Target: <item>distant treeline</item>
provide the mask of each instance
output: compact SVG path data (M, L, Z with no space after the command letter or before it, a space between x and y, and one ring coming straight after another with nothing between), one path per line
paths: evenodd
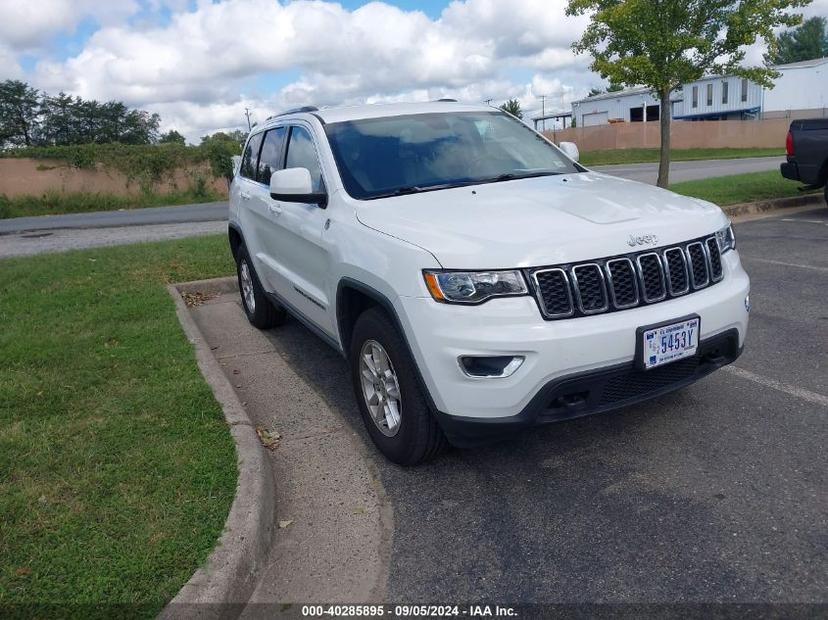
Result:
M137 109L132 109L118 101L101 102L74 97L62 92L55 96L40 91L21 81L15 80L0 81L0 148L27 146L58 146L97 143L148 144L159 142L176 142L184 144L184 137L174 130L163 136L159 136L160 115Z

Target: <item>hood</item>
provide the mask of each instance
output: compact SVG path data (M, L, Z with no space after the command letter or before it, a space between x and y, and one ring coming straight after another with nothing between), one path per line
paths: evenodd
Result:
M682 196L648 185L593 172L524 179L450 189L361 202L356 210L358 219L366 226L416 245L431 252L445 269L486 269L540 266L587 260L645 250L710 234L727 224L727 219L717 205ZM633 246L631 236L640 242Z

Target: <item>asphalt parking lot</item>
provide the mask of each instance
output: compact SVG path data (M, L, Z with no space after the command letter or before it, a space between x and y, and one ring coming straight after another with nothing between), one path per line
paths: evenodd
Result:
M752 279L752 315L746 350L737 363L680 392L619 412L538 428L517 439L479 450L453 450L428 465L406 470L387 463L371 447L355 405L344 360L295 321L265 335L305 388L320 398L355 435L393 510L393 530L388 551L386 600L425 603L491 602L504 604L610 602L824 603L828 598L828 452L825 448L828 408L828 208L736 224L737 244ZM245 390L254 363L235 358L227 370L244 401L272 402L280 387L258 385L258 397Z

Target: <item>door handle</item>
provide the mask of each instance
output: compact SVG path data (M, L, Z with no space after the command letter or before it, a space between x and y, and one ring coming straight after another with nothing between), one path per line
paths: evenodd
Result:
M283 209L280 205L276 204L269 204L268 207L269 210L272 215L277 216L281 214Z
M251 197L252 196L248 193L244 192L240 192L240 198L245 201L250 199Z

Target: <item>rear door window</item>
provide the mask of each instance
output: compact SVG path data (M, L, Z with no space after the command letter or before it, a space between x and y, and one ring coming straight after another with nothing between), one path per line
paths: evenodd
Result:
M243 155L239 173L242 176L251 180L256 180L259 153L262 142L263 135L261 132L250 137L245 148Z
M259 159L257 178L258 182L269 185L272 173L282 168L282 164L283 144L287 131L285 127L277 127L266 132Z

